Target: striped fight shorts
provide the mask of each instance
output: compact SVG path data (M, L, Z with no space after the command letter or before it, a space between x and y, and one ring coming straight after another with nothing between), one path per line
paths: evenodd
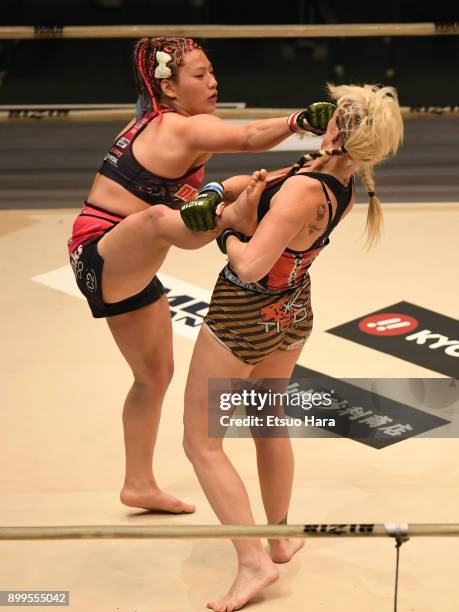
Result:
M307 340L312 330L313 316L310 298L310 279L308 274L303 285L298 288L279 293L268 293L247 288L236 284L227 279L224 270L220 273L214 288L209 309L204 322L217 339L238 358L247 364L256 365L275 350L292 350L301 347Z

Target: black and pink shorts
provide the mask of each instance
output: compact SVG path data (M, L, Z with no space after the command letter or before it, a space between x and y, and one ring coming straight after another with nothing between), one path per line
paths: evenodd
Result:
M105 303L102 296L102 272L104 261L98 251L97 244L102 237L125 218L114 214L101 208L86 202L75 221L73 226L72 235L68 242L70 261L78 287L87 300L94 318L100 318L118 315L133 311L157 301L165 292L164 287L155 275L150 282L141 292L116 303Z

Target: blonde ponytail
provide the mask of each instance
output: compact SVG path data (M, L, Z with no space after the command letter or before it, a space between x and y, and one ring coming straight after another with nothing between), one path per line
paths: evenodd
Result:
M335 86L328 83L328 88L331 98L336 101L339 111L337 115L336 122L342 141L350 160L359 167L361 174L369 195L369 205L366 223L366 231L367 237L366 246L370 247L380 236L383 223L381 204L375 193L375 187L373 177L373 167L390 155L395 154L403 139L403 123L396 90L391 87L381 87L367 84L362 86L350 85L343 85Z
M375 194L375 185L372 173L372 166L360 166L360 171L368 192L369 198L369 204L365 229L367 236L366 246L370 248L374 242L378 240L381 234L383 225L383 218L381 204L379 199Z

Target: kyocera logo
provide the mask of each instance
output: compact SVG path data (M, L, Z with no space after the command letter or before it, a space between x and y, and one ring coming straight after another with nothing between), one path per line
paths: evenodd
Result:
M392 336L405 334L414 330L419 326L419 322L414 318L406 314L392 313L381 313L366 317L359 322L358 326L361 331L368 334L380 336ZM450 340L447 336L425 329L406 336L405 340L412 341L419 345L427 345L429 349L433 349L444 348L444 352L449 356L459 358L459 339Z
M415 318L404 314L392 313L379 313L379 314L366 317L360 321L358 326L360 330L371 335L386 336L400 335L415 330L419 324Z

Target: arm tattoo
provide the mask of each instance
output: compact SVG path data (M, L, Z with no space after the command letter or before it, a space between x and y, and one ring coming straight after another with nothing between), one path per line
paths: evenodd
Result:
M321 221L324 219L325 215L325 211L326 209L325 204L322 203L317 205L317 214L316 219L317 221Z
M322 229L318 227L314 224L309 223L309 235L313 234L314 233L322 231L320 230Z
M317 205L316 212L316 221L319 222L323 221L323 220L325 216L326 209L325 205L322 203ZM310 223L309 226L309 235L313 234L313 233L322 231L322 228L318 227L315 223Z

